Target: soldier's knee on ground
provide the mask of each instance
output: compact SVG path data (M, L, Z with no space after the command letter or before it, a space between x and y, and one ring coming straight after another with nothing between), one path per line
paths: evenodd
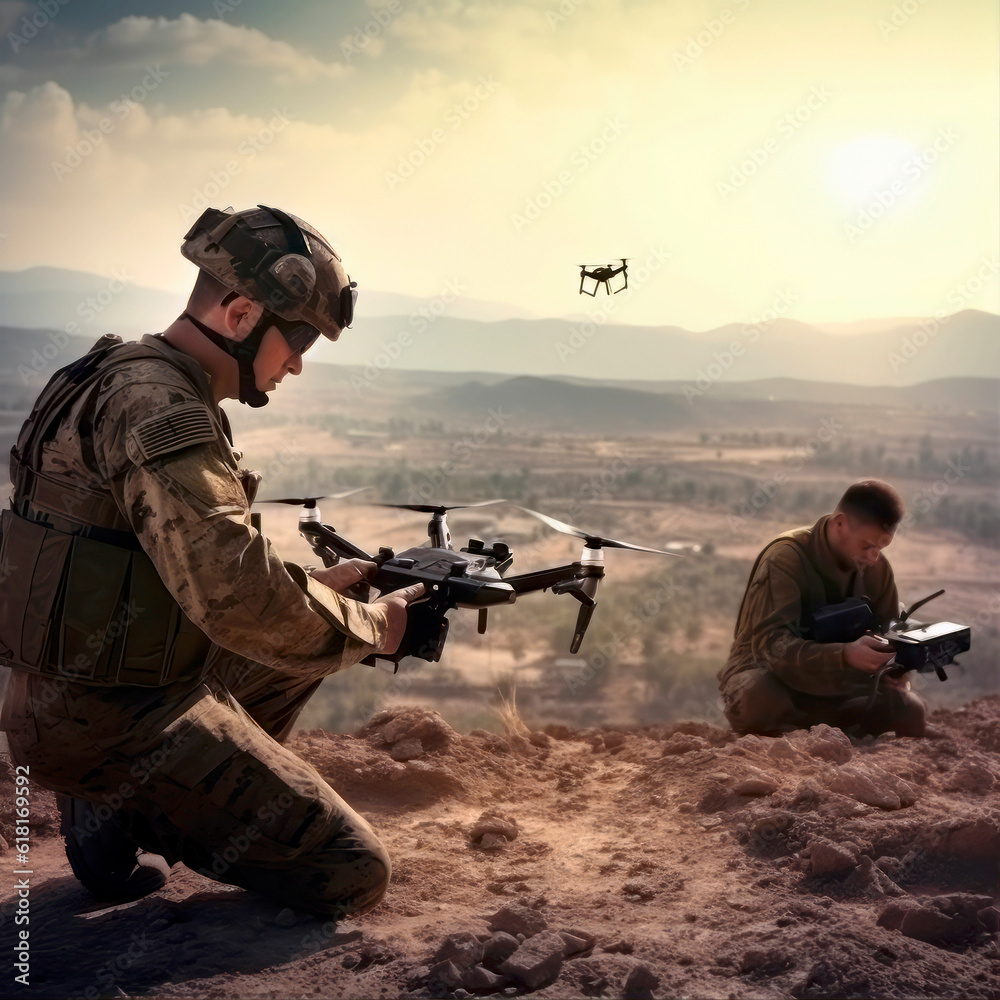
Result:
M361 838L364 842L345 849L342 836L338 835L320 849L322 872L313 883L318 891L312 899L302 901L300 905L326 916L360 915L369 911L379 904L387 889L391 878L392 865L386 849L374 836Z
M764 669L751 669L736 675L727 685L723 693L725 707L724 712L734 731L741 733L761 733L774 732L794 724L797 712L789 694L781 683Z

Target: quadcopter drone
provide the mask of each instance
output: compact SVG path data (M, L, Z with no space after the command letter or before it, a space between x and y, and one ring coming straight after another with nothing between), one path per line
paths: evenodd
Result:
M577 562L505 577L514 560L511 548L500 540L488 545L480 538L470 538L467 546L455 551L447 521L449 510L486 506L506 502L499 499L467 504L379 504L384 507L429 513L428 543L397 552L384 546L373 556L322 522L317 500L343 498L348 492L332 497L289 498L262 502L302 505L298 530L327 567L334 565L342 558L357 558L375 562L378 569L372 581L361 581L346 591L347 596L367 601L371 585L383 595L417 583L424 583L427 597L409 605L406 631L394 654L373 654L362 662L374 665L379 659L394 663L394 672L403 657L414 656L432 662L439 661L448 633L447 611L457 608L479 609L478 633L485 634L489 607L514 603L519 595L544 590L571 595L580 605L570 652L578 652L595 608L598 585L605 574L603 548L616 548L672 556L679 554L595 535L528 508L517 507L557 531L583 539L585 545Z
M620 268L610 264L589 268L584 264L580 264L580 294L586 294L595 297L599 288L603 284L608 295L612 293L610 283L612 278L620 273L623 277L624 283L621 287L614 290L615 294L627 288L627 258L621 258L622 262ZM584 288L584 283L587 278L596 282L592 291Z

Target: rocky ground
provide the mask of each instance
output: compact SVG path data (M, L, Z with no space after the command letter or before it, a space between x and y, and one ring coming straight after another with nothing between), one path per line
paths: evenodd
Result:
M454 996L786 998L857 997L997 997L1000 993L997 862L1000 857L1000 697L933 714L929 738L857 740L824 726L775 739L736 735L703 723L684 723L635 731L549 729L531 733L512 717L505 738L480 730L461 736L430 711L383 712L356 735L299 732L291 744L374 823L396 866L391 887L377 911L336 926L215 883L178 866L164 890L131 904L102 908L73 878L64 859L53 798L35 786L31 795L30 984L14 982L13 774L4 761L0 783L0 831L5 839L2 920L5 975L0 995L24 997L435 997Z

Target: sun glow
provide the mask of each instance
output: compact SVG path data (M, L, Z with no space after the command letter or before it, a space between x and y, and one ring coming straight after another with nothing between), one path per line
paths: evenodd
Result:
M904 178L904 169L906 161L919 151L913 143L897 137L884 135L860 136L836 148L828 167L828 183L839 200L848 205L853 206L867 202L881 190L889 188L895 180Z

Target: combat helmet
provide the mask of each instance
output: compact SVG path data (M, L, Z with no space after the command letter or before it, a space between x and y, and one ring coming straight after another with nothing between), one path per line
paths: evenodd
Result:
M207 208L185 235L181 248L182 255L218 280L224 286L265 306L263 315L244 341L235 342L211 330L189 313L183 314L210 340L238 360L240 374L240 401L255 407L267 403L267 395L257 389L253 373L253 361L265 332L271 326L277 326L291 346L304 348L321 334L335 342L343 329L351 325L358 288L346 272L338 254L318 231L298 218L275 208L259 205L254 209L239 211Z

